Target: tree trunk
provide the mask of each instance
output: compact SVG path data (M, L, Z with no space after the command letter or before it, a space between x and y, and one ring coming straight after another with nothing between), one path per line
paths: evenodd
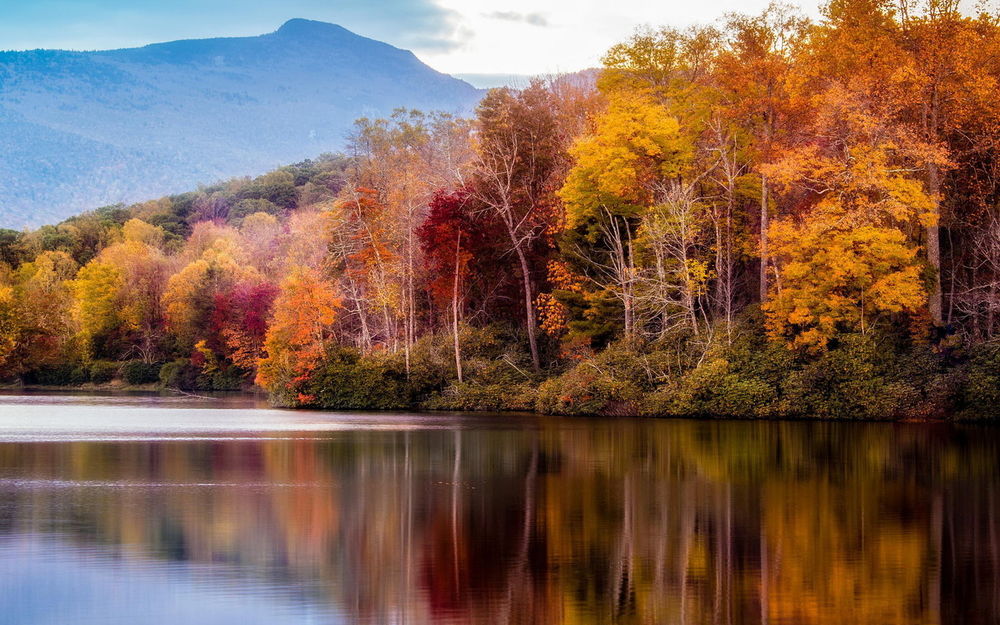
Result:
M721 221L716 214L713 220L714 231L716 244L715 256L716 279L715 283L714 312L716 315L725 316L725 291L724 246Z
M406 225L407 229L407 264L406 287L406 317L404 330L405 352L405 369L407 381L410 377L411 361L411 346L414 340L415 332L415 312L414 265L412 215L412 210Z
M528 261L521 245L516 244L515 248L520 264L523 282L527 329L532 360L533 368L537 374L540 370L540 361L537 343L536 327L530 274Z
M453 318L453 338L454 352L457 374L458 383L463 383L463 373L460 346L459 333L459 292L460 268L460 257L461 231L459 231L456 246L456 251L452 298Z
M927 256L929 264L933 267L934 271L928 295L928 305L931 317L935 324L940 325L943 319L940 240L940 207L938 197L940 186L939 170L935 164L928 164L928 189L934 201L934 219L932 224L927 226L926 232L927 242Z
M928 184L928 191L931 196L934 206L932 223L926 228L928 262L935 269L928 295L928 305L932 321L937 325L941 325L942 321L941 255L940 250L940 202L939 198L940 184L940 174L937 164L929 162L927 166ZM927 130L927 138L936 143L939 120L939 104L938 89L934 87L931 96L929 126Z
M627 337L633 336L635 330L634 317L633 282L634 270L632 263L633 258L631 237L629 232L627 258L625 247L619 240L616 244L618 258L617 263L619 270L619 278L624 310L624 330ZM626 224L626 233L628 227Z
M727 336L727 342L732 343L733 295L733 262L732 258L733 238L732 232L733 196L732 185L730 185L727 202L725 237L726 246L725 251L725 284L724 297L725 313Z
M767 275L769 250L768 249L768 232L769 222L768 199L768 189L765 176L761 175L760 230L760 293L759 291L760 302L763 303L767 301L768 287L768 279Z

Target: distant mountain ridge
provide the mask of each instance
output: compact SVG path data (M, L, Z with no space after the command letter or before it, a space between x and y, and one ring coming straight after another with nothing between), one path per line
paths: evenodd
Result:
M90 52L50 50L0 52L0 226L17 228L51 222L103 205L153 198L233 176L257 174L281 165L342 148L355 118L387 115L399 107L469 114L483 93L465 82L433 70L408 51L357 35L335 24L293 18L273 33L258 36L175 41L136 48Z

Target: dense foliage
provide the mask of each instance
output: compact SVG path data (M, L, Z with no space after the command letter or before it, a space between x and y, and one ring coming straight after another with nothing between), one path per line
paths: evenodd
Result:
M347 153L130 207L110 207L28 233L0 232L0 369L5 377L45 383L102 382L115 361L114 378L179 388L228 389L258 383L281 405L348 408L534 409L558 414L891 417L987 414L999 393L995 342L1000 308L1000 109L994 96L1000 81L1000 22L992 15L965 16L950 0L899 4L877 0L837 0L815 24L776 4L757 16L731 16L719 25L685 30L644 30L608 51L596 83L585 75L488 92L472 120L401 110L388 119L359 119Z

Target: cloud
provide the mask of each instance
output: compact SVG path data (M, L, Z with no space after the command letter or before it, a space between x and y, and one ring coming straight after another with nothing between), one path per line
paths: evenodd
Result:
M395 45L419 51L446 52L459 48L472 37L472 33L464 24L460 12L439 5L435 0L340 0L333 2L326 0L291 0L290 4L309 4L316 8L316 13L324 16L329 21L337 22L364 35L387 41Z
M549 21L545 15L541 13L523 13L512 11L496 11L484 15L488 18L507 21L524 23L535 26L546 27L550 25Z

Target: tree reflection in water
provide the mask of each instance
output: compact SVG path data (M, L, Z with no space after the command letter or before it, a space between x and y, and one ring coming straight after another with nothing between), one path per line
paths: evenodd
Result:
M997 501L999 432L990 428L846 423L540 420L527 427L467 427L457 418L452 428L345 432L278 439L27 443L0 443L0 536L45 536L125 557L223 567L245 583L286 590L298 600L354 623L789 623L1000 623L1000 544ZM0 576L17 574L0 564Z

